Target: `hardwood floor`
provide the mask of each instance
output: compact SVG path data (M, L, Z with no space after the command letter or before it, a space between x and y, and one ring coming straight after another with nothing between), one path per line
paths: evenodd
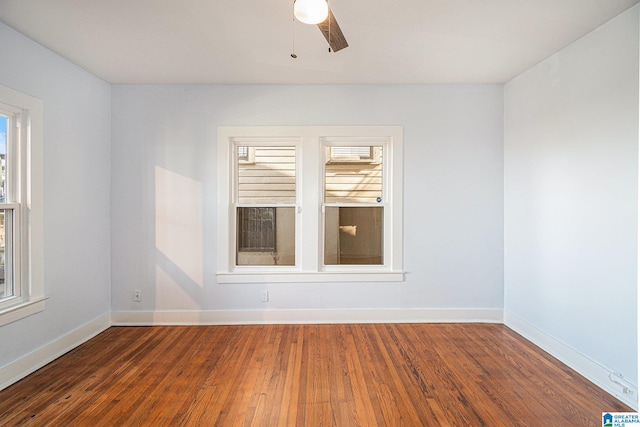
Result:
M627 407L504 326L493 324L352 324L346 325L286 325L163 327L113 327L0 393L0 425L65 426L376 426L601 426L602 411L632 411Z

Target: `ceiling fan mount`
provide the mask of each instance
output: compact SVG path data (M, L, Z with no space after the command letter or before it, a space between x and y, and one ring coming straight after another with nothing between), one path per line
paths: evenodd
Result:
M346 39L329 5L327 0L294 0L293 4L294 10L294 15L296 19L303 23L317 25L323 35L329 44L329 51L337 52L349 46ZM292 57L296 57L293 53Z

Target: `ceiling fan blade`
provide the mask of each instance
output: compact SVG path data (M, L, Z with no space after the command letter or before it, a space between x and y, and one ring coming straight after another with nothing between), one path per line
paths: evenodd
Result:
M329 14L327 19L317 25L320 30L323 34L333 52L336 52L349 46L331 10L329 10Z

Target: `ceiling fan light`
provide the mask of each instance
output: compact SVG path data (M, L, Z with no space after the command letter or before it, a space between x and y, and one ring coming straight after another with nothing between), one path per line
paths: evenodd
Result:
M294 0L294 16L301 22L308 24L317 24L323 22L328 16L329 8L326 0Z

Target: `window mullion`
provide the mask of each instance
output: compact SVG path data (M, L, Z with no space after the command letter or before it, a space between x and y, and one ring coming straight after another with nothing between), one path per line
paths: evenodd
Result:
M320 260L320 247L318 243L320 235L319 224L320 208L320 190L321 186L319 165L321 157L321 144L318 136L314 135L303 136L302 143L303 149L301 153L299 165L300 177L298 201L300 201L299 217L300 229L298 240L300 249L301 265L302 271L314 272L318 271Z

